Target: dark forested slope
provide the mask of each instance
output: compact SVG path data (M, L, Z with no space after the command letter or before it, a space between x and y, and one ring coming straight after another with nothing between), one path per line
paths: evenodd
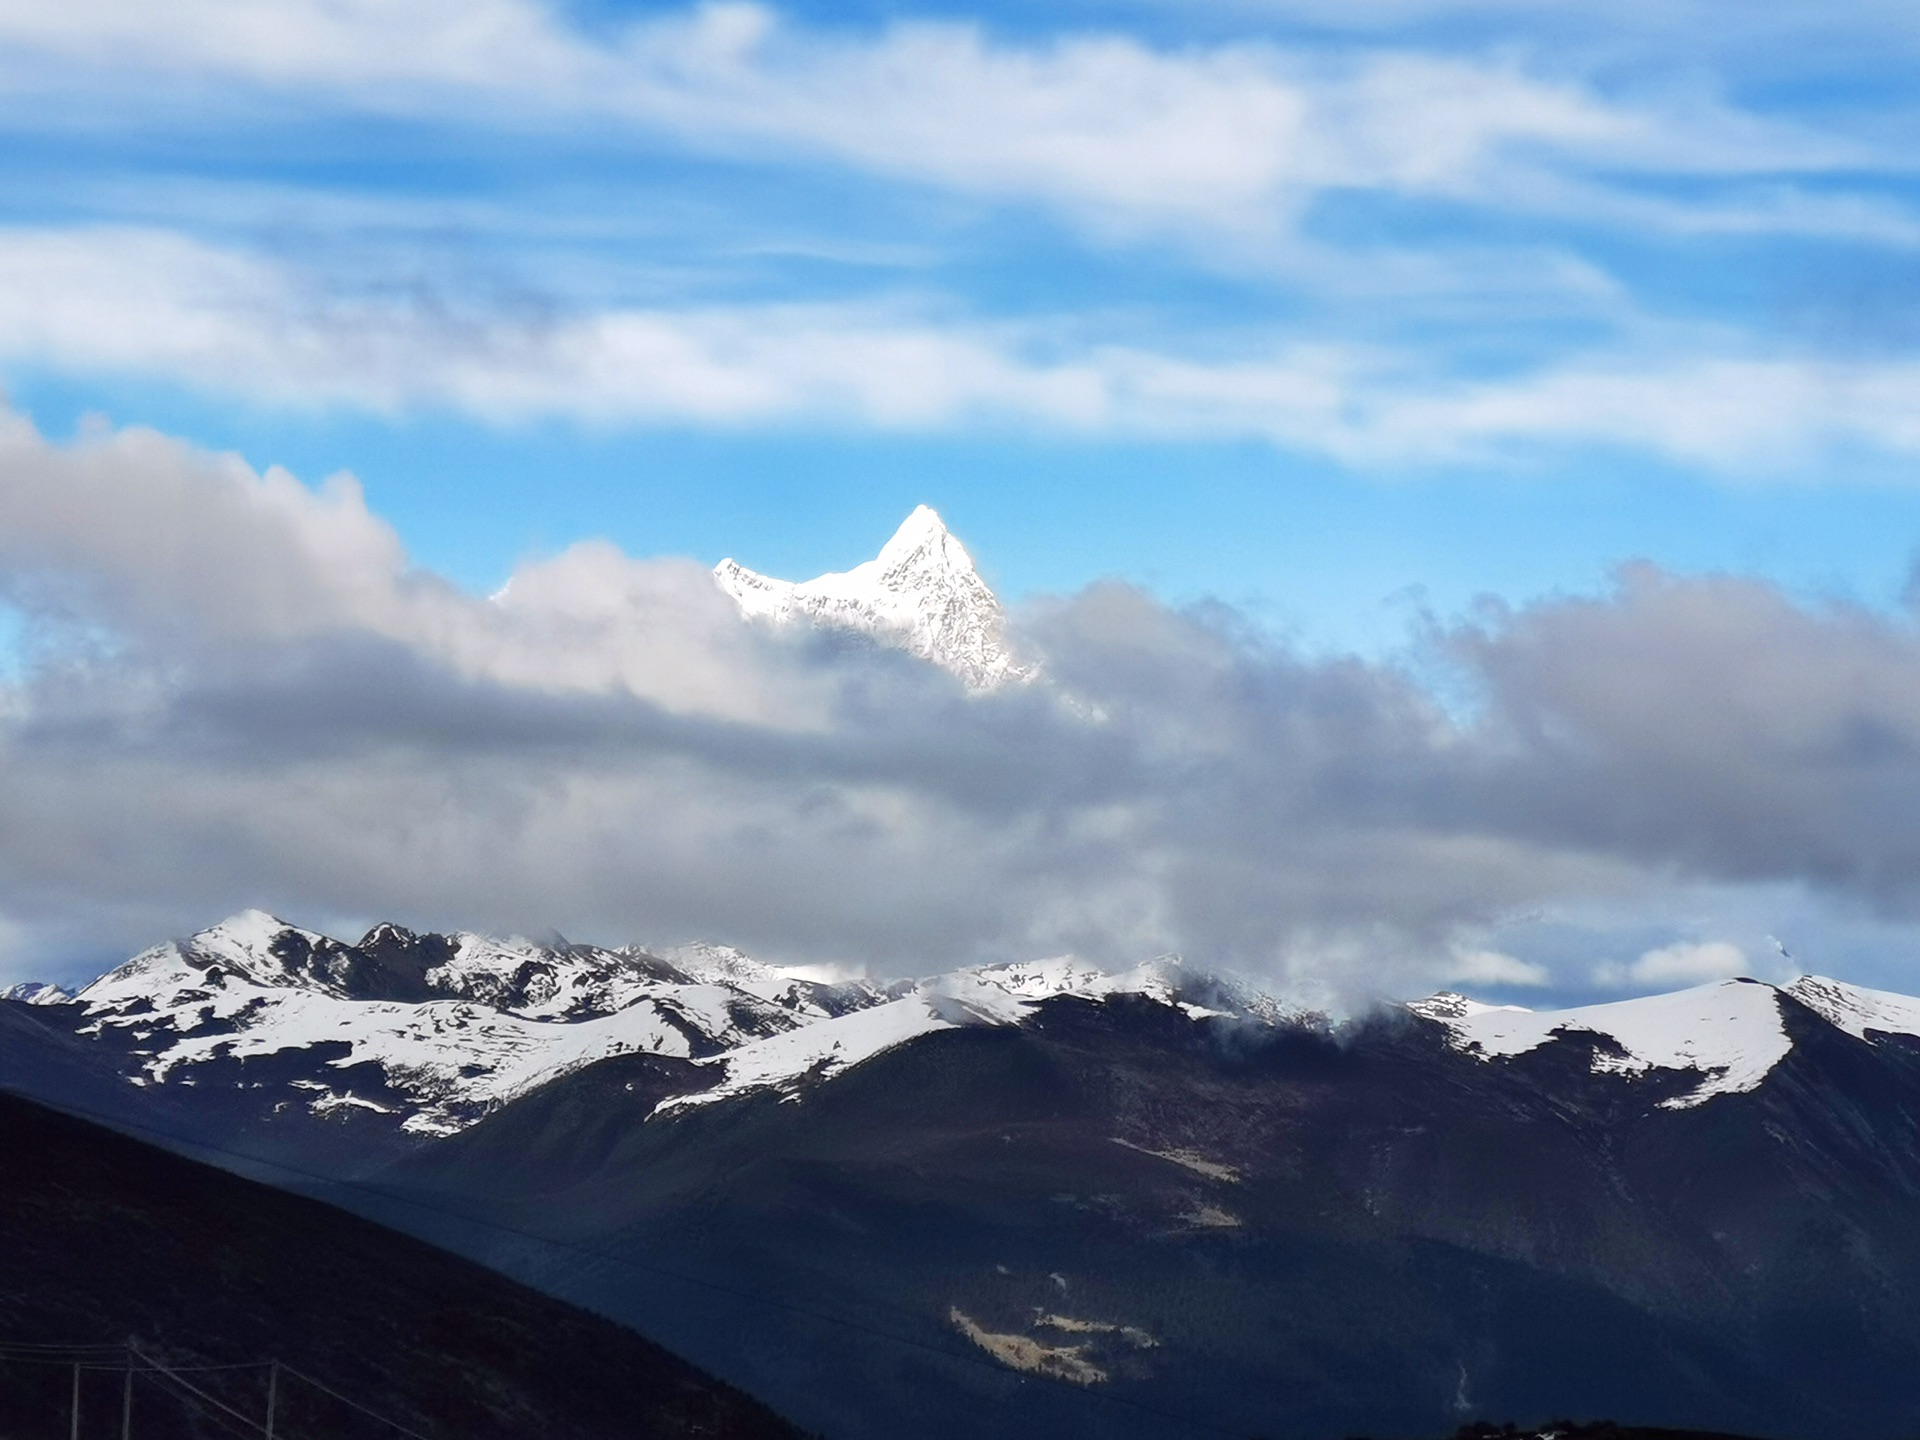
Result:
M175 1368L279 1359L375 1412L434 1440L538 1435L556 1440L702 1436L776 1440L798 1433L769 1411L616 1324L521 1287L481 1267L331 1207L244 1180L15 1097L0 1094L0 1355L0 1428L0 1434L66 1434L72 1368L32 1361L22 1345L137 1342L142 1353ZM186 1372L211 1398L196 1402L161 1376L136 1374L133 1406L140 1440L250 1432L212 1402L264 1417L266 1377L260 1370ZM348 1437L401 1434L288 1373L279 1383L278 1435ZM118 1434L124 1374L106 1368L83 1372L85 1434Z

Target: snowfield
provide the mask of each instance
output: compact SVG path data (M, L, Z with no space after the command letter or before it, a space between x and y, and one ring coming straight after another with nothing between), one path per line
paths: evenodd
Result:
M1593 1052L1592 1071L1637 1074L1656 1069L1699 1072L1701 1080L1689 1093L1661 1102L1667 1109L1697 1106L1718 1095L1755 1089L1792 1048L1780 1016L1779 989L1756 981L1732 980L1703 985L1675 993L1539 1013L1519 1007L1481 1005L1453 994L1415 1002L1408 1008L1446 1027L1454 1047L1485 1060L1525 1053L1562 1037L1584 1032L1612 1043Z

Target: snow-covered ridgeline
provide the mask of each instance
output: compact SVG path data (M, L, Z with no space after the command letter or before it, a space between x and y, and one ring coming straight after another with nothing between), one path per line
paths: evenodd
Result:
M1595 1072L1642 1073L1654 1069L1699 1071L1703 1078L1692 1091L1662 1103L1674 1108L1697 1105L1716 1095L1753 1089L1792 1048L1782 1024L1775 988L1757 982L1726 981L1669 994L1557 1011L1537 1012L1520 1008L1460 1004L1461 997L1438 997L1411 1005L1412 1010L1446 1026L1455 1047L1485 1059L1523 1054L1569 1033L1586 1032L1605 1037L1618 1048L1596 1048L1592 1063Z
M1486 1005L1449 992L1410 1003L1408 1009L1445 1027L1455 1048L1484 1060L1520 1055L1565 1037L1589 1033L1611 1043L1593 1050L1594 1073L1642 1074L1655 1069L1696 1072L1702 1077L1692 1090L1661 1102L1667 1108L1691 1108L1716 1096L1753 1090L1793 1050L1781 1012L1781 996L1790 997L1837 1027L1862 1040L1888 1035L1920 1036L1920 999L1850 985L1824 977L1804 976L1781 988L1746 978L1716 982L1673 993L1555 1011Z
M758 1090L790 1090L803 1080L827 1078L919 1036L965 1025L1015 1025L1027 1018L1042 1001L1070 996L1097 1002L1121 995L1137 995L1181 1010L1192 1019L1231 1015L1267 1023L1314 1020L1320 1018L1272 998L1190 970L1176 958L1164 957L1124 972L1111 973L1070 956L969 968L914 983L899 999L753 1042L701 1063L723 1070L725 1076L715 1086L669 1099L658 1108L663 1114Z
M699 944L663 949L612 949L471 935L423 936L383 924L352 946L251 910L196 935L144 951L87 987L78 997L83 1035L116 1040L127 1055L130 1078L141 1084L239 1083L231 1066L271 1056L286 1062L275 1070L300 1104L319 1115L350 1105L392 1114L411 1133L442 1134L462 1128L495 1107L570 1070L617 1054L648 1053L691 1061L720 1071L714 1088L668 1103L673 1108L827 1076L922 1034L959 1025L1017 1024L1050 996L1138 994L1200 1016L1228 1013L1275 1019L1284 1009L1269 998L1193 974L1168 958L1116 975L1071 958L975 968L884 989L860 982L827 984L765 964L729 947Z
M446 1134L549 1080L605 1057L637 1053L672 1057L718 1073L661 1106L669 1114L760 1089L793 1091L926 1034L963 1025L1018 1025L1051 998L1141 996L1197 1019L1225 1015L1266 1023L1299 1023L1306 1014L1248 985L1197 973L1170 957L1115 974L1071 957L978 967L885 988L857 981L828 985L717 945L614 949L463 934L421 936L383 925L352 946L252 911L191 937L147 950L90 985L77 996L80 1033L117 1042L130 1078L141 1084L278 1083L314 1114L349 1106L385 1111L412 1133ZM1661 1103L1679 1109L1755 1088L1793 1048L1781 1011L1788 1000L1870 1044L1890 1035L1920 1036L1920 1000L1808 976L1785 987L1733 980L1670 994L1556 1011L1485 1005L1451 993L1412 1002L1408 1009L1443 1028L1453 1048L1488 1063L1587 1035L1595 1073L1692 1072L1698 1082ZM276 1056L273 1067L232 1068Z
M1803 976L1786 987L1784 991L1837 1027L1858 1038L1871 1039L1877 1035L1920 1036L1920 999L1899 994L1850 985L1820 976Z
M0 1000L6 1000L32 1005L51 1005L68 1003L74 999L74 992L55 984L29 981L12 985L0 990Z
M402 1114L405 1130L445 1134L557 1075L611 1055L640 1052L688 1059L720 1052L881 999L866 986L816 986L731 952L720 964L710 946L681 956L687 969L649 953L466 935L420 937L390 926L378 927L354 947L251 910L185 939L149 948L81 991L82 1034L124 1043L138 1083L194 1082L201 1067L268 1056L314 1056L308 1075L292 1083L315 1114L350 1104ZM346 1073L371 1064L381 1077L374 1093L356 1093Z

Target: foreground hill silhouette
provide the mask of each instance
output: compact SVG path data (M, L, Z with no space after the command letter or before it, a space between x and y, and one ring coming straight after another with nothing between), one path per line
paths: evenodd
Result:
M142 1350L177 1368L277 1358L431 1440L497 1437L724 1437L728 1440L787 1440L799 1433L759 1404L614 1323L536 1293L475 1265L321 1203L259 1185L7 1094L0 1098L0 1345L138 1342ZM16 1360L0 1361L0 1434L66 1434L71 1369ZM303 1383L282 1380L277 1433L292 1440L400 1434ZM196 1411L155 1378L135 1376L134 1433L142 1439L245 1433L204 1403ZM122 1374L109 1370L84 1375L85 1434L119 1434ZM192 1375L210 1394L250 1416L264 1413L265 1375L240 1369Z

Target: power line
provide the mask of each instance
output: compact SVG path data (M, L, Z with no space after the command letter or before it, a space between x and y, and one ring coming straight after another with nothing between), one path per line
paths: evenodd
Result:
M627 1256L471 1215L353 1179L340 1179L282 1161L242 1152L78 1105L46 1100L8 1086L0 1086L0 1091L119 1130L137 1132L198 1151L276 1170L330 1189L345 1189L593 1260L602 1261L844 1329L857 1334L911 1348L1003 1377L1013 1373L1022 1381L1037 1381L1081 1398L1124 1408L1234 1440L1262 1440L1251 1432L1094 1389L1041 1372L1017 1372L993 1360L706 1278L683 1273ZM869 1307L889 1310L918 1322L924 1317L869 1299Z
M121 1373L130 1367L122 1361L110 1361L102 1357L77 1360L46 1356L25 1356L0 1353L0 1363L52 1365L61 1368L78 1368L82 1370ZM154 1364L132 1366L136 1373L198 1373L268 1368L273 1362L260 1361L220 1365L165 1367Z
M140 1350L130 1339L127 1348L129 1356L144 1361L151 1369L149 1373L158 1373L206 1402L236 1419L251 1430L258 1430L264 1433L265 1427L198 1387L186 1381Z
M299 1369L276 1360L171 1367L140 1349L132 1339L119 1345L89 1343L72 1345L38 1342L0 1341L0 1364L48 1365L74 1371L73 1424L78 1425L78 1379L84 1371L125 1375L127 1386L123 1399L123 1435L130 1425L132 1378L137 1375L176 1387L168 1393L232 1434L248 1437L259 1435L271 1440L277 1375L286 1374L413 1440L433 1439L360 1402ZM183 1375L262 1369L270 1370L268 1418L263 1424L186 1379ZM76 1359L56 1354L62 1351L79 1352L86 1358Z
M278 1369L331 1396L335 1399L416 1440L432 1440L426 1436L377 1412L289 1365L281 1363Z
M233 1421L215 1410L209 1409L193 1396L192 1392L183 1393L179 1388L166 1392L176 1401L192 1410L226 1434L239 1437L243 1440L253 1440L253 1436L260 1432L261 1426L249 1424L246 1428L238 1428ZM148 1370L135 1372L149 1375L164 1376L164 1372Z

